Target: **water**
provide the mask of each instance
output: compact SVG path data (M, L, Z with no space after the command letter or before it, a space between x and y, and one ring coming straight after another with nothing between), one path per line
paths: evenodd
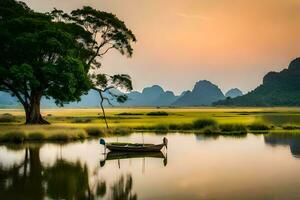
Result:
M94 140L64 144L33 144L0 146L0 199L114 199L211 199L260 199L264 200L271 199L277 200L282 199L300 199L300 137L292 137L259 136L251 135L239 138L233 137L207 137L190 134L168 134L169 145L167 151L163 150L163 154L147 155L136 155L138 158L119 159L114 155L104 162L103 147L99 144L98 140ZM129 136L116 138L106 138L107 141L134 142L142 142L141 134L133 134ZM165 135L144 134L145 142L154 143L160 143Z

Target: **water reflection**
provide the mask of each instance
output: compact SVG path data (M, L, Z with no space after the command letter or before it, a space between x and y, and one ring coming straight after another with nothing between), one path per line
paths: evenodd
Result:
M116 182L111 185L109 194L107 194L107 184L105 180L93 177L90 173L86 164L83 165L80 161L72 162L59 158L56 159L53 165L48 165L41 163L40 154L41 145L30 145L28 146L5 146L10 150L24 152L23 158L19 163L15 163L5 168L1 162L0 167L0 195L1 199L23 199L38 200L47 198L56 199L87 199L91 200L95 199L99 199L107 195L107 199L118 200L124 199L133 200L137 200L137 195L132 192L133 182L131 174L127 174L126 176L121 175ZM93 183L91 184L91 178L93 178Z
M291 136L285 135L285 136L273 134L268 134L270 135L265 135L264 138L265 143L273 146L282 145L288 145L290 148L291 154L295 157L300 158L300 136L295 135Z
M105 157L100 161L100 165L101 167L105 166L106 161L116 160L118 161L119 169L120 167L120 163L119 161L123 159L144 158L143 159L143 161L145 161L145 158L161 158L163 161L163 165L166 166L167 164L167 153L165 154L161 152L109 152L103 156ZM144 162L142 163L145 164Z
M116 183L112 185L111 190L112 190L110 199L115 200L137 200L137 194L136 194L132 192L133 182L132 176L128 174L126 177L122 175Z
M255 135L249 134L245 137L240 138L230 137L209 137L202 135L173 133L168 135L169 142L168 155L156 154L131 154L109 153L105 160L102 155L103 149L97 140L88 140L60 145L47 143L43 145L31 144L26 145L0 146L0 199L23 199L27 200L52 199L109 199L113 200L126 199L155 199L159 200L198 199L243 199L247 200L258 199L283 199L296 200L300 199L300 173L298 173L300 166L300 159L294 159L283 145L289 145L293 154L299 156L299 137L278 138L274 135ZM139 133L117 138L122 142L130 142L134 143L142 141ZM159 143L163 137L150 133L144 136L149 143ZM116 138L104 138L109 142L114 141Z

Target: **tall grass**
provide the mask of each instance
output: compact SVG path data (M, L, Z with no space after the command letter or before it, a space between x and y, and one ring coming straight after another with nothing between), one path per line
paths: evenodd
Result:
M15 116L9 113L5 113L1 115L0 116L0 122L4 123L15 122L17 121Z
M222 133L240 134L246 134L247 132L247 127L245 125L239 124L222 124L224 125L220 125L219 127Z
M252 131L266 131L271 129L272 128L268 125L263 123L253 123L249 125L248 124L248 129Z
M214 127L218 125L216 121L212 119L197 119L199 120L195 120L192 124L194 129L202 129L206 127Z

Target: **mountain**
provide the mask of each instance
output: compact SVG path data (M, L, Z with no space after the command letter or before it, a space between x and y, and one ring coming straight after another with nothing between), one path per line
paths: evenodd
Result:
M169 106L178 99L178 97L174 95L175 94L171 91L167 91L165 92L158 97L155 102L156 106Z
M290 63L287 69L285 69L279 72L270 72L263 77L263 83L254 90L245 95L231 99L227 99L223 101L216 102L215 105L220 105L243 106L300 106L300 58L297 58Z
M0 91L0 107L18 107L20 106L19 102L18 102L16 97L12 97L9 93Z
M195 85L192 91L188 91L186 92L173 103L173 105L178 106L206 106L210 105L214 102L218 101L219 100L225 99L225 97L221 90L217 86L206 80L201 80L203 81L198 81Z
M227 93L226 91L225 97L236 98L234 97L242 96L243 95L242 91L237 88L233 88L235 89L230 89Z
M123 104L126 106L169 106L177 99L177 95L176 97L173 92L169 91L164 91L161 87L157 85L152 85L154 86L144 88L142 92L138 92L134 91L127 94L128 98L128 101Z

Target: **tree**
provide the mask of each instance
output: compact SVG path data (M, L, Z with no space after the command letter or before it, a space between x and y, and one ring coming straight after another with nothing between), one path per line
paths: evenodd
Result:
M104 94L109 93L110 97L115 98L118 102L122 103L127 100L127 96L123 94L117 94L111 90L113 89L120 88L127 90L132 90L132 84L130 76L125 74L110 75L106 74L97 73L97 71L101 66L100 59L111 50L114 49L126 56L131 57L133 52L131 43L137 41L132 31L127 28L124 22L120 20L113 14L97 10L90 7L83 7L83 9L74 10L68 15L58 10L54 10L54 14L59 18L68 21L74 22L84 28L87 32L91 34L94 41L88 48L92 53L92 55L88 62L91 67L91 71L89 72L89 76L92 83L92 88L98 92L100 97L100 104L107 129L108 125L103 104L105 100L111 105L110 99Z
M86 7L73 11L70 16L62 11L56 9L52 12L46 14L34 12L23 3L12 0L1 0L0 7L0 90L9 92L11 95L16 96L24 108L26 116L26 124L44 124L48 122L43 119L40 112L40 102L42 97L53 98L58 106L68 102L80 100L80 96L86 93L90 89L105 90L103 82L100 86L99 74L95 73L101 67L99 59L111 49L115 49L124 54L131 56L132 52L131 42L135 42L135 37L122 21L112 14L95 10L90 7ZM131 81L129 76L117 75L112 77L111 82L113 86L117 87L121 86L130 89Z

